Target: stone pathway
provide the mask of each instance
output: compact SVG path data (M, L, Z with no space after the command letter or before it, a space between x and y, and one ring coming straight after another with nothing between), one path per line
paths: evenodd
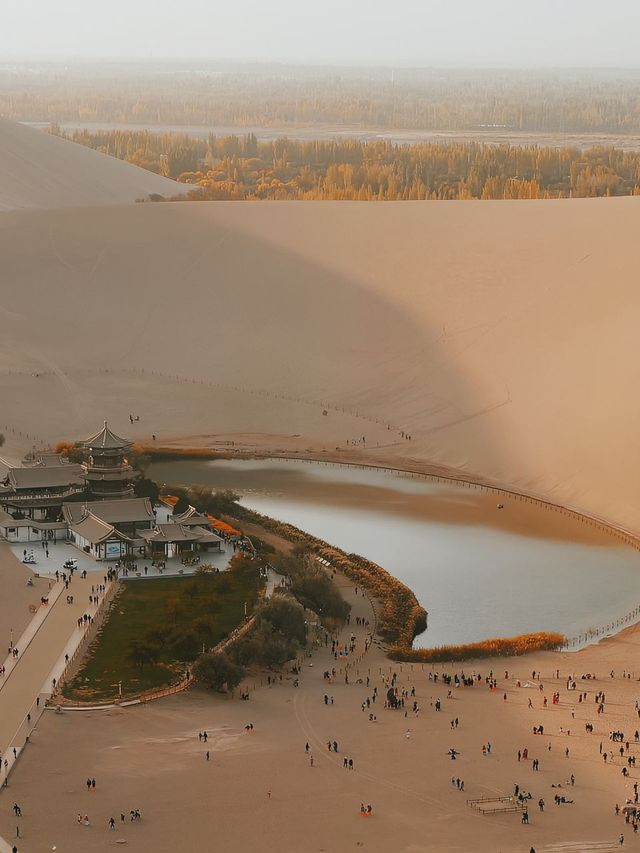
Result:
M39 610L35 616L37 630L28 627L23 636L28 643L20 649L21 640L16 645L20 652L19 656L0 684L0 753L2 757L2 770L0 778L5 781L28 735L35 725L53 688L52 679L58 679L65 663L64 654L71 654L82 638L85 630L78 628L78 619L86 613L93 615L97 607L88 604L92 585L98 581L95 574L84 579L75 577L66 591L63 583L54 602L53 595L43 620ZM73 595L73 604L67 604L66 595Z

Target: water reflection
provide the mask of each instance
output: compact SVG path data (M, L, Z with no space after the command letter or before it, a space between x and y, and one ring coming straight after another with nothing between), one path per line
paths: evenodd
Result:
M508 636L526 631L559 630L571 636L619 617L640 599L640 554L575 519L512 499L506 500L503 511L497 508L495 496L419 478L413 479L378 470L281 460L222 460L213 462L187 461L155 464L150 475L165 483L203 484L239 492L245 505L293 524L340 547L373 559L409 585L429 612L429 627L415 644L429 646L478 640L491 636Z

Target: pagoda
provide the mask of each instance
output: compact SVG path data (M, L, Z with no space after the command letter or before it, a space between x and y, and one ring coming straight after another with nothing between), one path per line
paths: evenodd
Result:
M127 454L133 445L131 441L120 437L110 430L105 419L103 429L98 433L77 445L85 452L85 459L81 467L81 476L85 483L86 490L94 500L127 498L134 494L133 482L138 475L128 462Z

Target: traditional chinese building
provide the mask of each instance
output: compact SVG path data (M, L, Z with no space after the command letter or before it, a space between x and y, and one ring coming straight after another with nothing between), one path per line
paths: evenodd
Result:
M24 467L4 466L0 474L0 536L10 541L28 542L45 540L56 541L67 538L67 528L62 515L62 509L65 501L72 500L82 493L84 486L79 465L61 461L57 455L48 453L33 453L25 461Z
M128 457L133 444L110 430L105 420L102 431L76 445L84 457L81 464L72 463L51 451L32 451L20 467L6 467L0 473L0 537L12 542L71 541L78 549L98 560L106 560L146 556L164 559L184 556L203 551L221 552L222 540L212 529L212 519L190 507L186 512L172 518L169 523L157 523L156 514L148 497L134 497L134 481L139 475L130 464Z
M134 493L133 482L138 475L128 462L127 455L134 443L118 436L109 429L105 420L103 430L77 445L85 454L81 475L85 483L87 493L93 500L118 499L131 497Z

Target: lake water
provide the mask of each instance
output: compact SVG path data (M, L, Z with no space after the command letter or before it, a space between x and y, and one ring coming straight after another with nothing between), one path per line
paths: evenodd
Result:
M526 511L541 515L532 526L543 535L530 536L508 530L509 513L516 514L517 504L507 501L501 516L494 501L478 491L380 470L292 460L220 460L156 463L149 474L159 482L186 485L200 484L241 493L241 503L262 513L286 521L349 552L355 552L375 561L411 587L429 614L427 631L415 640L416 647L469 642L493 636L509 636L537 630L561 631L569 637L619 618L640 601L640 553L604 535L597 542L581 541L580 524L573 523L565 538L558 533L557 522L552 535L544 536L545 524L551 526L553 513L532 506Z
M206 138L211 134L221 137L234 135L243 137L252 132L260 141L272 141L284 137L305 141L355 139L363 142L382 141L398 145L412 145L424 143L454 143L483 142L487 144L504 144L528 146L573 147L584 149L600 146L613 146L627 150L640 151L640 137L636 135L599 133L529 133L516 131L511 128L479 127L466 131L437 131L362 127L358 125L339 125L327 123L317 123L309 125L283 125L279 126L233 125L218 126L104 122L63 122L57 123L66 132L85 130L95 133L114 130L121 131L148 131L152 133L173 133L184 134L198 138ZM25 124L45 130L51 125L49 121L31 122Z

